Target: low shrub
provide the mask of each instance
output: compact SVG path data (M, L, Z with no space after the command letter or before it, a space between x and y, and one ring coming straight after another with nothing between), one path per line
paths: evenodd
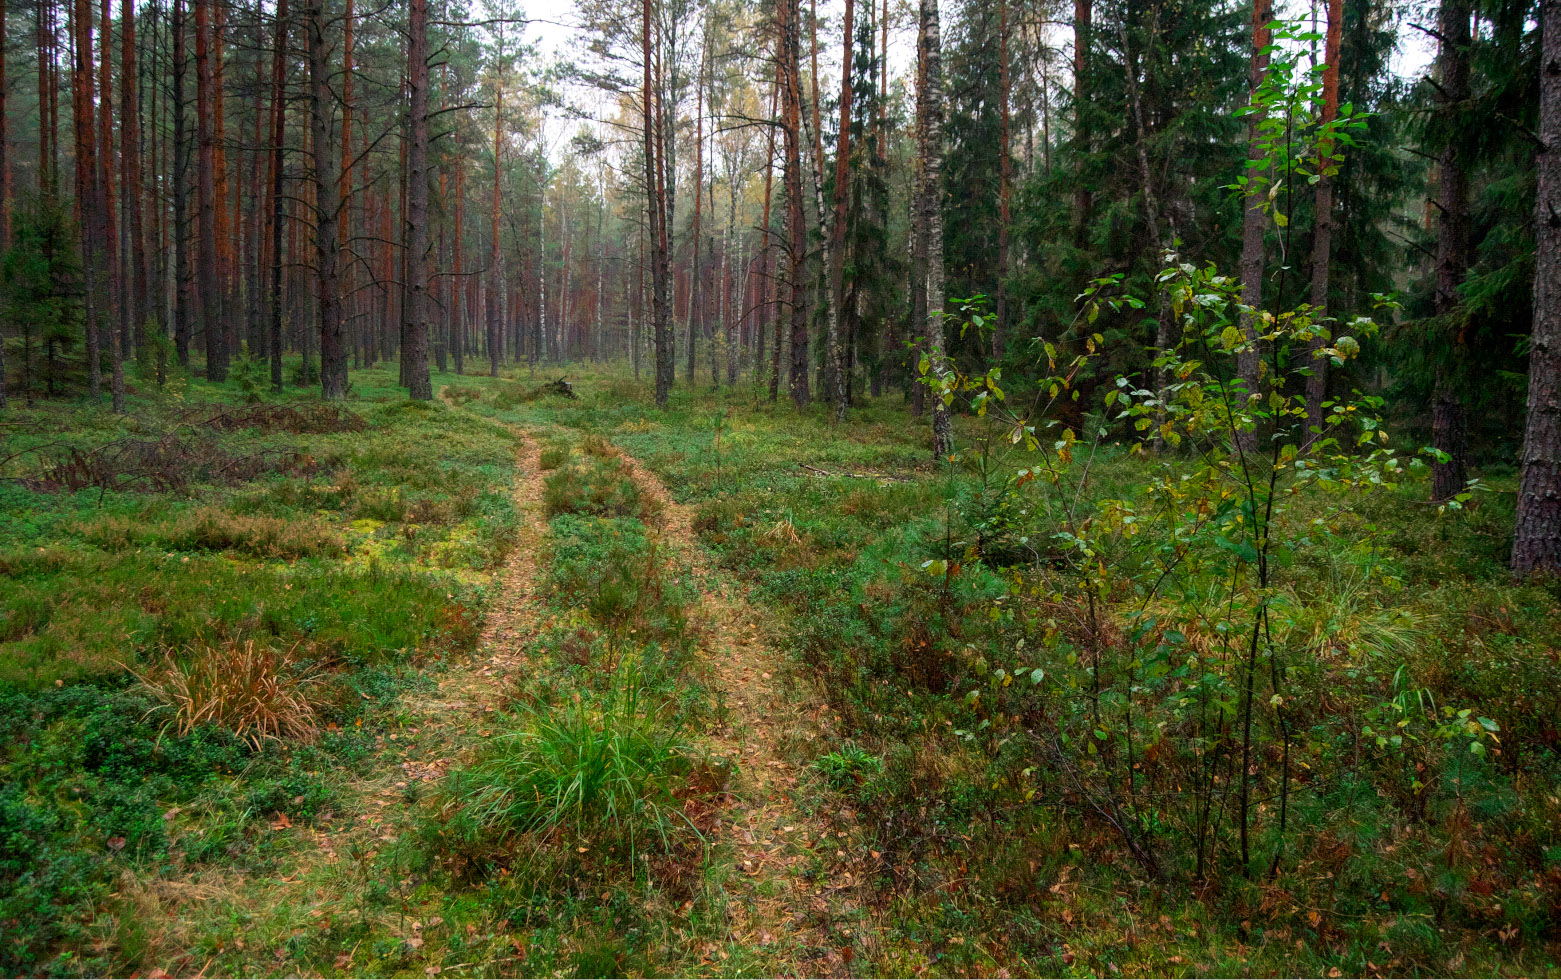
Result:
M606 517L632 517L647 521L659 514L659 508L654 500L643 495L631 477L626 462L615 456L598 456L588 465L570 465L556 471L546 479L544 486L544 503L547 515L551 517L561 514L588 514Z

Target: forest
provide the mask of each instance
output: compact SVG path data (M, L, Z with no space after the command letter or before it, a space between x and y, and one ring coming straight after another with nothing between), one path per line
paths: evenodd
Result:
M1561 0L505 0L0 0L0 973L15 976L1528 976L1561 974Z

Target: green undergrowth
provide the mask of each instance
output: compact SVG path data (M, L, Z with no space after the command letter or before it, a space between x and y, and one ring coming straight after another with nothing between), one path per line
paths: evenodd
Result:
M297 840L274 827L351 825L362 818L353 782L379 769L404 696L426 689L445 661L462 660L476 647L492 578L513 543L514 441L507 431L440 405L415 405L394 393L394 373L356 373L354 394L337 407L302 394L260 397L241 369L227 386L179 378L162 391L147 384L132 392L123 418L93 404L47 402L8 410L0 442L0 738L0 969L23 974L123 973L162 964L151 926L123 904L154 883L284 875L296 860Z
M841 716L840 744L821 747L814 762L816 806L854 808L873 828L888 949L920 949L942 973L1149 974L1554 972L1561 947L1561 851L1557 717L1561 710L1561 605L1552 586L1515 583L1505 570L1512 518L1511 474L1485 473L1487 489L1459 513L1427 507L1422 477L1362 495L1341 511L1301 503L1286 520L1314 528L1306 547L1281 552L1273 605L1284 648L1310 652L1288 667L1282 717L1291 728L1291 778L1259 792L1251 873L1240 868L1228 809L1211 864L1200 877L1191 859L1192 775L1163 750L1184 721L1172 714L1133 717L1134 740L1122 743L1123 702L1108 695L1093 722L1090 685L1115 690L1131 657L1095 678L1082 605L1068 596L1072 566L1043 493L1008 489L970 453L950 470L925 461L925 426L907 425L898 399L870 402L838 429L821 414L777 410L750 391L675 395L664 416L645 409L647 393L619 375L577 377L578 402L531 402L530 419L553 425L589 424L653 468L676 498L697 504L696 530L724 567L748 581L750 599L777 623L771 639L794 655ZM1126 586L1101 609L1092 643L1119 650L1147 642L1219 650L1219 636L1178 620L1175 596L1142 610ZM1162 465L1107 438L1089 449L1083 507L1092 512L1121 499L1143 508L1142 489ZM1123 765L1145 813L1156 869L1152 872L1113 823ZM1136 704L1184 680L1173 672L1137 680ZM960 444L968 449L980 433L973 419L957 419ZM1283 745L1277 737L1263 767L1277 772ZM1020 450L1004 464L1014 470L1030 462ZM1477 718L1490 738L1467 733Z

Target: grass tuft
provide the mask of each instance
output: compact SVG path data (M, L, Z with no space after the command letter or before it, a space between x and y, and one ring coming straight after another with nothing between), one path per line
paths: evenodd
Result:
M200 726L209 724L230 730L258 750L267 741L311 742L317 735L316 710L310 696L319 676L297 658L297 646L285 651L250 640L219 645L197 644L187 649L181 657L167 652L160 662L136 675L148 693L173 710L172 726L181 738Z

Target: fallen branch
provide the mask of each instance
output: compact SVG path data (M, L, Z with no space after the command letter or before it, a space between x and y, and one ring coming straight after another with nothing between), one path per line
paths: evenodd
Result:
M798 462L798 466L803 469L819 475L835 478L850 478L876 480L906 483L913 482L911 478L879 473L834 472L804 463Z

